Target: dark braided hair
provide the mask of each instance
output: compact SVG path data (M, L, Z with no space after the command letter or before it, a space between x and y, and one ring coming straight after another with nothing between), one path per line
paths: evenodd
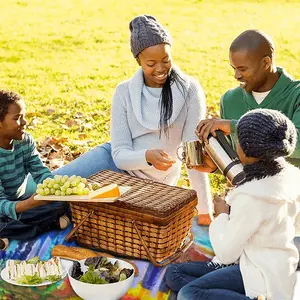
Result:
M8 109L10 105L15 103L21 100L22 98L20 95L15 92L11 91L0 90L0 122L2 122L8 112Z
M183 95L185 100L186 93L185 80L181 77L177 71L172 68L168 76L166 81L163 86L162 91L160 98L160 127L159 125L160 131L160 138L162 133L164 133L168 138L168 133L169 121L172 115L173 111L173 97L172 93L171 86L175 83Z

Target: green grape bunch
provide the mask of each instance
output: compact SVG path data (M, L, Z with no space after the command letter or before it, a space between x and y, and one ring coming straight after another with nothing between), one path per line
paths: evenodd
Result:
M62 176L63 175L55 175L54 178L46 178L42 183L37 185L36 193L42 196L46 196L53 195L57 196L84 195L88 195L91 189L90 188L87 179L80 176L74 175L70 177L66 175Z

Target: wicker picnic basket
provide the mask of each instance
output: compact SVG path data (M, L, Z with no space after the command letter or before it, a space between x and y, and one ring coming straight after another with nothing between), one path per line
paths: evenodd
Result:
M71 202L72 216L74 228L66 238L67 240L74 239L81 245L86 247L104 250L118 255L150 260L155 266L163 266L178 258L193 242L193 237L191 231L192 222L197 202L196 191L174 187L148 180L106 170L90 176L88 182L97 182L104 186L108 184L115 183L121 186L128 186L132 188L112 203Z

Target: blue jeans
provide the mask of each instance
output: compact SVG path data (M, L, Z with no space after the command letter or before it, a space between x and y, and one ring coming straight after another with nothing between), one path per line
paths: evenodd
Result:
M5 238L21 240L33 238L45 232L60 228L58 222L60 217L68 212L69 204L66 202L53 202L49 204L44 206L34 208L24 212L18 214L18 220L12 219L5 215L0 215L0 237ZM24 199L28 198L26 196Z
M166 274L166 282L172 291L179 292L177 299L180 300L194 300L198 299L213 300L226 300L230 299L241 300L251 299L245 295L244 285L239 265L234 265L223 267L221 265L210 262L186 262L188 263L175 264L168 267Z
M56 174L61 175L66 175L70 176L75 175L87 178L88 177L100 171L105 170L109 170L117 172L124 172L117 168L113 160L111 152L111 143L106 143L101 145L97 146L93 149L82 155L78 158L72 161L66 165L52 172L55 176Z

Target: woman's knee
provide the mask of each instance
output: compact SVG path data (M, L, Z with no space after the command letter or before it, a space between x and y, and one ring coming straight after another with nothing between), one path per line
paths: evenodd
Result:
M74 175L78 175L84 177L88 177L94 174L103 170L107 169L115 171L119 171L115 165L113 159L111 155L111 147L109 143L104 143L106 144L100 145L85 153L76 159L72 161L66 165L52 172L55 176L56 174L61 175L67 175L69 176Z

